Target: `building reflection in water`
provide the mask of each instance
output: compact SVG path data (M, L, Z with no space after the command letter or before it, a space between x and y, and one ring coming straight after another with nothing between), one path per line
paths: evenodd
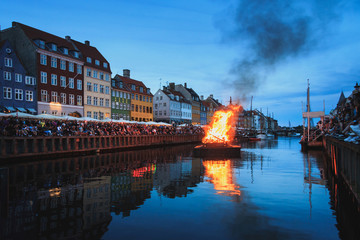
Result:
M203 180L203 167L200 160L192 161L191 154L193 145L184 145L165 149L161 148L149 150L125 152L61 159L52 159L48 161L35 161L15 164L0 168L0 239L27 239L50 238L54 239L67 238L81 239L100 238L107 230L108 226L112 219L111 212L124 217L130 216L130 212L139 208L151 195L151 191L155 189L160 194L170 198L183 197L192 192L192 188Z

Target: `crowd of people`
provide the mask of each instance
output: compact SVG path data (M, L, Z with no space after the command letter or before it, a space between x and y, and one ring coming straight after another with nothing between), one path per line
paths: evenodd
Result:
M343 94L341 96L338 103L336 109L332 110L329 117L319 122L317 126L324 134L328 134L332 136L343 140L347 142L357 143L356 144L360 143L360 87L357 82L354 89L349 97L345 98Z
M189 125L178 127L170 125L150 125L134 123L105 122L95 121L60 120L48 119L24 118L13 116L0 117L0 136L22 136L32 137L41 136L105 136L128 135L157 135L202 134L203 132L202 128L197 126Z

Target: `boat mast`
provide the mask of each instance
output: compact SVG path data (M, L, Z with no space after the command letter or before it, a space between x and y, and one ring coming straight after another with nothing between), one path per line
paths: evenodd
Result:
M310 140L310 87L309 80L308 78L308 82L307 97L307 108L308 115L307 117L308 127L307 131L308 129L308 143Z

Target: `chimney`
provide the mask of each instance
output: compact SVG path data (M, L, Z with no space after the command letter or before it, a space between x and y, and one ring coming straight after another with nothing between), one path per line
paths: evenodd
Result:
M85 40L85 45L90 46L90 41L89 40Z
M204 96L202 94L200 97L202 101L204 100Z
M176 89L175 88L175 83L171 82L173 83L169 83L169 88L172 90Z
M130 78L130 70L128 69L123 69L123 77Z
M70 36L65 36L65 39L69 41L71 38Z
M184 86L186 89L187 87L187 83L185 81Z
M210 94L210 98L213 98L213 94Z

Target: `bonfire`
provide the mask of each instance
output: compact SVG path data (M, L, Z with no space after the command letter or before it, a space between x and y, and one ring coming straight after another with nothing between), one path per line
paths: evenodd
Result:
M237 119L236 118L239 112L242 108L240 105L230 105L225 109L219 110L214 113L212 120L208 127L205 130L205 137L201 140L205 144L223 144L225 145L230 143L233 141L235 134L235 128L233 127Z

